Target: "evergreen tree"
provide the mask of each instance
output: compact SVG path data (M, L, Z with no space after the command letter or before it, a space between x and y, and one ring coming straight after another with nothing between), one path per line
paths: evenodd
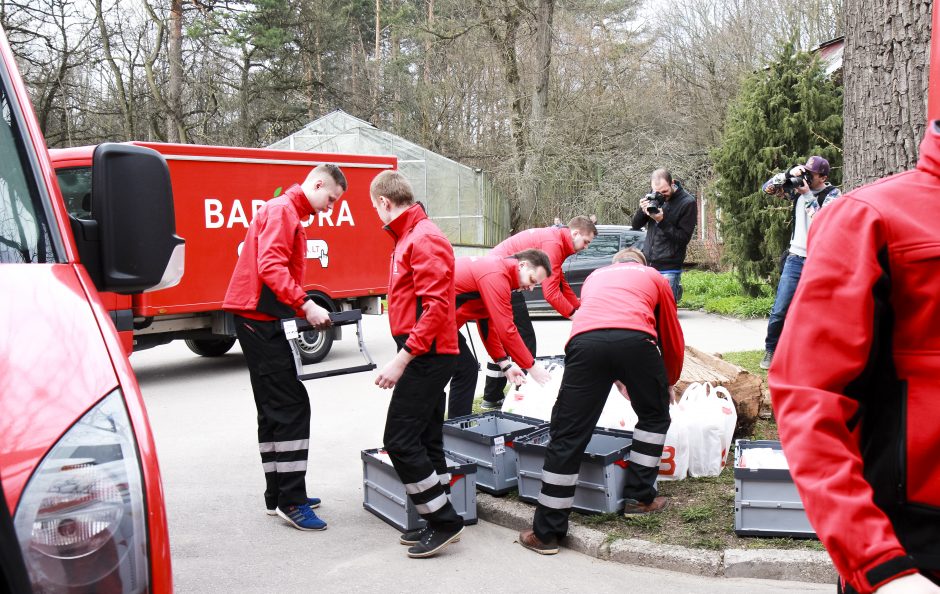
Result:
M730 107L720 146L714 151L717 203L721 209L721 232L725 242L724 259L734 268L742 283L751 294L758 294L761 281L775 284L779 275L778 264L781 255L789 246L792 222L792 202L761 193L761 185L774 174L805 162L809 155L825 156L831 166L830 183L837 185L841 182L842 88L827 77L815 57L805 52L795 52L792 44L786 44L769 67L749 77Z

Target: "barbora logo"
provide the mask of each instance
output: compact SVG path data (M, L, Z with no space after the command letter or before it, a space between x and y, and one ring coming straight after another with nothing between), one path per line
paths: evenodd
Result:
M323 240L306 240L306 252L305 257L308 259L314 259L319 260L322 268L327 268L329 263L329 256L328 258L329 247L327 242ZM239 257L243 251L244 240L238 244L237 251Z
M307 240L306 244L306 255L307 259L318 259L322 268L328 268L329 259L328 255L329 247L326 241L322 240Z
M266 204L266 200L258 199L234 199L227 205L217 198L204 198L204 212L205 228L209 229L241 227L247 229L251 221L262 207ZM300 222L305 228L315 223L320 227L339 227L344 225L354 227L355 223L348 201L343 200L337 203L338 208L334 208L327 212L314 214ZM282 187L277 187L274 192L272 198L278 197L282 192Z

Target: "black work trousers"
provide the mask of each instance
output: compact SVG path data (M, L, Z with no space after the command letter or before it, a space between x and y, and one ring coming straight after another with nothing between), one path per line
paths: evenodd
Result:
M566 348L565 368L559 395L551 415L550 440L543 468L543 480L533 523L533 531L544 542L566 535L582 458L604 407L614 381L619 380L626 386L638 418L626 472L624 497L649 504L656 495L655 481L670 420L668 405L669 398L665 366L657 344L651 336L642 332L618 329L600 329L577 335L570 340Z
M453 374L457 357L453 355L427 354L414 358L408 365L394 388L388 411L384 436L384 447L416 510L433 530L454 531L463 526L463 520L455 511L447 495L449 488L449 476L443 451L443 429L445 394L444 389Z
M534 358L536 355L537 342L535 332L523 293L518 291L513 291L511 299L513 320L521 338ZM493 362L488 362L486 368L486 376L483 399L488 402L495 403L503 400L505 387L507 383L506 377L500 370L500 366Z
M259 446L266 484L264 496L267 508L292 506L307 503L305 480L308 456L311 408L306 388L297 378L290 347L285 337L280 321L258 321L234 315L237 336L246 359L257 412Z
M469 348L468 343L461 332L458 332L458 343L459 351L453 376L450 381L450 388L448 400L447 416L452 419L458 417L472 414L472 407L479 369L477 360Z

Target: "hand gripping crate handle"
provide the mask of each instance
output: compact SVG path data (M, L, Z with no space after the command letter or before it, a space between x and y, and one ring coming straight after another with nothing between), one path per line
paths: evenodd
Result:
M362 318L361 310L356 309L338 312L329 312L329 318L334 326L339 326L353 324L359 324ZM286 330L287 323L293 321L296 325L297 332L303 332L315 329L305 318L298 317L281 321Z
M362 338L361 320L362 316L361 311L357 309L329 313L333 326L356 324L359 349L367 363L362 365L316 372L304 373L299 348L294 338L301 332L315 329L305 318L292 318L281 321L293 356L298 379L302 381L373 370L377 368L368 351Z

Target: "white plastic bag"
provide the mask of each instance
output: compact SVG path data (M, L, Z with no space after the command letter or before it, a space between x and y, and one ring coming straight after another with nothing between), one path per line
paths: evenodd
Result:
M604 408L596 425L597 427L629 431L634 431L638 418L632 406L631 402L622 395L615 385L613 385L609 394Z
M689 476L717 476L725 466L736 421L736 410L728 392L722 387L715 388L708 384L693 383L686 389L677 405L687 424L689 441Z
M718 402L715 406L717 407L724 421L722 440L723 451L722 454L722 469L726 466L728 457L733 441L733 437L737 422L736 406L728 390L722 386L717 386L713 388L711 393L715 396Z
M658 480L682 480L688 475L690 455L688 429L683 411L675 404L670 404L671 423L666 435L658 476Z
M501 411L543 420L550 420L552 411L560 389L564 369L562 365L550 364L546 368L550 375L550 380L544 385L540 385L530 378L518 388L511 386L504 399Z

